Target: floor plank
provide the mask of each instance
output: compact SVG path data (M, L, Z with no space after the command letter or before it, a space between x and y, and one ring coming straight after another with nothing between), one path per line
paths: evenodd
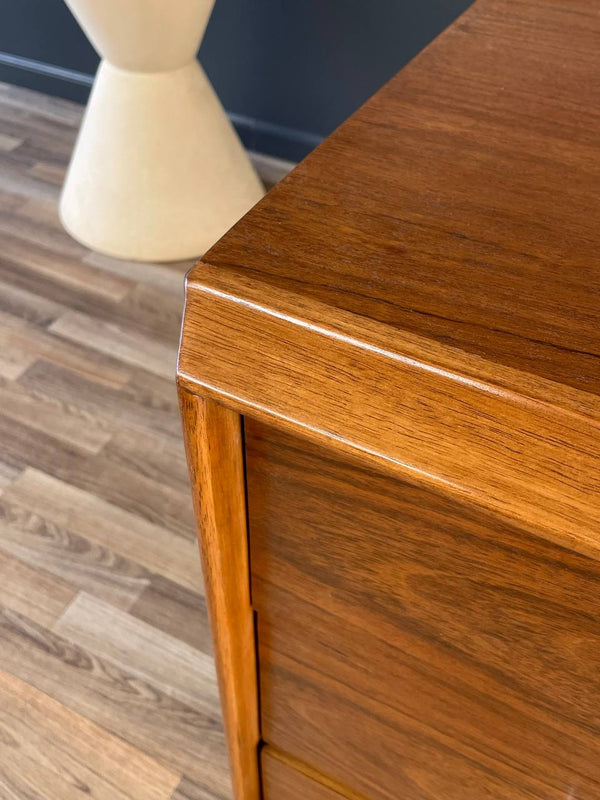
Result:
M216 677L213 659L207 655L202 655L184 642L103 601L81 591L54 623L52 630L90 652L114 663L158 688L166 694L199 711L217 717L219 713Z
M174 380L185 274L195 259L168 264L138 263L93 253L65 233L57 216L60 191L83 111L79 105L0 82L0 670L0 755L0 800L167 800L230 800L231 792L212 656L211 643ZM281 166L255 156L272 183Z
M30 174L47 182L58 187L62 186L66 175L66 167L53 164L49 164L42 161L35 164L29 170L29 174Z
M73 130L71 142L73 144L77 127L81 121L82 109L80 105L60 98L52 97L36 92L26 90L8 83L0 83L0 100L3 110L10 107L20 108L30 112L43 115L52 120L56 120L64 125L70 126ZM31 129L27 132L31 135Z
M111 459L110 454L103 450L95 456L90 456L64 444L56 437L15 420L10 420L0 414L0 439L3 443L3 458L6 463L22 468L29 465L62 481L159 526L165 527L190 540L195 540L193 514L189 491L176 489Z
M26 167L13 158L10 159L0 152L0 192L24 199L35 198L56 202L57 196L57 188L48 184L43 181L28 174ZM3 116L2 123L3 127L6 127L7 120Z
M110 424L133 433L151 433L181 441L181 424L178 416L176 391L173 383L144 372L143 376L137 377L134 372L127 383L118 387L103 385L71 369L40 359L28 367L19 377L19 385L52 396L65 402L76 402L79 408L88 411L104 424Z
M161 291L169 292L180 298L183 297L184 280L185 274L190 266L190 261L162 264L114 259L99 253L90 252L83 259L85 263L119 276L138 281L145 286L152 286Z
M131 614L199 650L206 653L212 653L212 642L204 597L198 592L194 592L160 575L153 575L147 585L129 609Z
M82 800L87 797L96 800L168 800L179 783L181 776L57 702L45 694L6 672L0 671L0 735L4 756L0 764L0 796L54 798L65 800Z
M195 783L184 776L172 796L172 800L216 800L215 795L196 783Z
M72 370L102 385L119 388L125 385L131 378L132 373L130 368L110 355L106 356L93 351L85 344L77 344L52 335L44 328L9 314L0 312L0 375L14 380L38 360L42 359ZM3 358L9 363L18 363L17 374L5 374L1 371Z
M229 783L221 719L203 714L189 707L110 661L98 657L75 644L13 611L0 608L0 647L3 669L137 748L170 769L185 774L218 797L221 793L227 797Z
M76 343L85 342L86 345L107 355L115 355L124 363L141 367L158 376L174 380L176 365L176 353L173 347L128 329L125 319L121 326L79 312L69 311L50 325L49 331Z
M105 455L113 462L126 468L135 470L152 480L167 484L175 489L189 493L189 481L183 445L179 438L171 440L163 436L159 436L151 431L140 437L139 432L128 428L120 428L112 437L105 447Z
M129 326L155 339L164 343L173 351L177 350L181 327L181 317L183 290L183 275L179 274L180 292L172 293L144 284L138 284L132 290L114 309L112 316L104 313L103 318L108 321L122 319L126 319Z
M202 591L201 571L195 542L184 538L162 527L153 524L96 496L35 469L27 467L21 476L4 490L2 501L16 501L51 522L74 532L85 538L172 580L194 591Z
M131 281L96 270L83 263L79 246L75 246L75 255L63 251L68 248L49 247L32 240L28 235L18 236L14 228L10 233L6 230L2 230L2 248L1 259L3 264L16 265L24 276L28 274L30 286L43 285L44 280L49 281L55 290L56 297L66 301L76 293L88 298L116 302L123 299L134 286ZM69 251L73 249L69 242Z
M0 285L0 311L43 327L49 324L66 311L65 306L29 291L1 280Z
M0 551L12 556L33 567L44 570L61 579L77 589L84 590L96 597L110 602L113 606L127 610L136 604L155 581L167 581L169 588L165 602L165 613L169 607L168 602L180 592L188 593L193 597L201 597L171 581L153 573L136 562L126 558L106 547L43 518L24 505L19 504L4 497L0 497ZM194 609L202 614L202 604ZM197 627L202 627L203 615Z
M25 615L41 625L49 627L57 621L76 594L76 590L66 582L50 574L43 569L33 567L10 555L0 552L0 605Z
M109 441L112 433L108 426L101 424L88 413L71 402L62 402L52 395L43 395L38 392L26 390L16 382L0 382L0 414L8 419L26 424L30 429L43 432L51 429L53 436L65 444L87 453L97 454Z
M58 225L58 215L55 202L35 205L34 199L22 201L15 210L6 212L0 215L0 230L4 237L6 233L9 245L2 255L7 260L22 261L21 248L28 254L27 258L32 258L31 253L40 252L40 248L50 251L54 255L64 256L76 264L78 259L84 259L88 251L83 246L74 240L64 238ZM86 272L94 276L94 283L99 284L99 278L89 267ZM30 213L33 208L39 209L37 214ZM44 217L39 212L40 207L45 210ZM81 282L76 282L76 287L81 288ZM115 294L119 297L118 283ZM53 208L53 213L49 215L49 208ZM65 282L61 277L60 282Z

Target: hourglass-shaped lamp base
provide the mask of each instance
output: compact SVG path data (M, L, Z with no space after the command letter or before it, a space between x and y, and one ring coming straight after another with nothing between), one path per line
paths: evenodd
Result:
M182 259L201 255L263 195L263 189L234 130L201 67L195 59L182 68L154 73L123 70L103 61L100 66L68 172L60 203L60 215L65 228L77 239L92 249L126 259L161 261Z

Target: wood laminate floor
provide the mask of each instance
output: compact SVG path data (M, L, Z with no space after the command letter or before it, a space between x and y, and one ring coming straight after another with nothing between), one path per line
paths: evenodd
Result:
M167 800L211 800L230 797L228 770L174 383L184 273L191 262L162 265L118 261L90 252L63 232L57 217L58 195L81 116L80 106L0 83L0 800Z

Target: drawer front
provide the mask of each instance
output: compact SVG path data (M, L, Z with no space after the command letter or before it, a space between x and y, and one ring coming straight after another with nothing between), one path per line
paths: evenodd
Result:
M298 769L293 767L271 752L268 747L262 750L261 757L261 764L263 800L352 800L345 794L333 789L314 779Z
M245 424L252 596L257 617L263 739L362 796L378 800L512 800L526 798L597 800L600 793L600 571L598 563L531 536L468 507L342 461L330 453L247 419Z

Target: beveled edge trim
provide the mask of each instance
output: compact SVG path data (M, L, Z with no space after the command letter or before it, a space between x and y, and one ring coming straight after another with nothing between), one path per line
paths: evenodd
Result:
M242 273L218 267L199 261L189 271L185 279L186 310L196 292L207 293L229 299L253 309L258 313L274 316L335 337L371 350L386 352L390 358L413 363L424 370L446 375L459 382L475 384L492 393L499 392L522 402L535 402L581 416L600 425L600 396L501 364L491 362L481 357L414 333L397 329L391 326L286 290L267 285Z
M600 436L600 398L487 361L443 345L281 290L261 284L235 272L200 264L190 273L179 363L179 382L236 409L354 456L360 454L370 465L472 502L564 546L598 558L600 554Z

